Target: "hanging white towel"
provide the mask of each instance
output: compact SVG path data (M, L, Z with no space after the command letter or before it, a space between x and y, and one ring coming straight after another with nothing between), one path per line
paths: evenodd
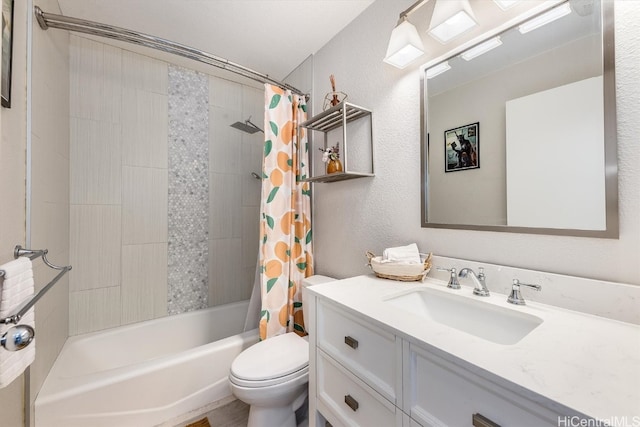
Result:
M414 264L420 264L421 260L417 244L413 243L412 244L405 246L388 248L383 251L382 262L400 262Z
M34 283L31 259L22 257L0 266L0 270L5 270L5 275L0 280L0 318L3 319L16 313L19 308L34 294ZM5 387L24 372L24 370L35 360L35 339L24 349L13 353L0 346L0 388ZM35 327L34 308L30 308L18 323ZM4 335L13 325L0 324L0 336Z

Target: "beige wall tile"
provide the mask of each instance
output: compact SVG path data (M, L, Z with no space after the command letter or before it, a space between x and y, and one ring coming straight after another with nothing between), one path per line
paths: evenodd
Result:
M161 244L129 245L122 247L122 298L121 321L124 324L161 317L167 314L167 243Z
M219 238L242 237L242 214L241 177L236 174L226 174L214 173L209 175L209 238L213 239Z
M45 248L49 250L49 257L52 262L60 264L68 264L68 258L61 260L59 256L54 259L54 254L56 255L62 252L68 255L69 249L69 203L64 203L34 202L32 208L32 230L31 247L38 249Z
M258 133L243 137L242 148L242 160L241 174L242 184L242 206L259 206L261 199L261 189L262 185L261 180L255 179L251 174L253 171L262 177L262 154L264 149L262 138L254 136L257 135L262 135L262 133Z
M69 315L70 335L75 335L114 327L120 325L120 287L110 287L90 290L70 292Z
M73 36L71 40L70 55L70 92L71 116L81 118L118 123L120 118L121 98L121 74L122 62L120 49L81 37Z
M242 108L243 114L247 117L252 116L252 122L264 129L265 103L264 94L264 90L242 85ZM259 133L261 137L265 134Z
M103 76L102 80L103 86L103 98L101 101L102 107L101 120L114 123L121 123L122 73L122 50L118 48L105 44L103 48Z
M70 260L73 267L70 283L71 291L77 291L97 288L119 286L120 282L121 256L121 207L117 205L71 205L71 213L70 240L71 252Z
M251 295L253 289L255 277L255 270L256 266L254 265L250 267L245 267L241 269L241 274L239 282L237 285L238 289L238 301L249 299Z
M167 218L168 178L166 169L159 169L123 166L123 192L122 215L122 241L124 245L131 244L167 242Z
M122 65L123 71L123 77L122 86L126 89L134 88L166 95L168 84L168 65L164 62L160 61L138 54L124 50L123 53Z
M209 171L220 173L237 173L241 170L242 160L241 156L242 152L242 147L241 143L244 132L231 127L230 125L237 121L244 122L246 117L243 118L241 112L229 109L230 108L215 107L210 105L209 114Z
M242 258L242 267L255 267L258 254L260 237L259 232L259 223L260 207L242 207Z
M241 239L238 238L234 239L217 239L209 240L209 305L214 306L241 300L244 293L238 286L241 281L240 277L242 269L241 266L241 257L242 253L241 244Z
M122 116L122 128L123 156L122 160L124 165L163 168L167 168L168 160L168 101L166 95L135 89L123 91Z
M36 135L32 135L32 151L31 161L32 169L31 173L32 185L32 190L31 195L32 201L38 201L50 203L61 203L68 204L69 198L69 158L60 154L53 149L53 144L63 136L53 134L45 140ZM37 215L39 212L31 212Z
M242 85L231 81L216 77L210 76L209 81L209 102L211 107L220 107L238 112L242 111Z
M121 196L122 174L121 167L121 144L120 125L116 124L85 119L71 118L71 204L121 204Z

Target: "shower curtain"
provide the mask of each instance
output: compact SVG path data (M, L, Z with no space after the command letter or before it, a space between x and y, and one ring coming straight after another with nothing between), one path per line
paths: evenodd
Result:
M306 102L304 98L273 85L265 84L265 135L261 208L259 265L261 298L262 304L259 324L260 340L293 331L301 335L305 334L302 312L301 283L303 278L313 274L310 187L309 182L301 182L308 174L308 147L306 129L298 129L298 123L306 121Z

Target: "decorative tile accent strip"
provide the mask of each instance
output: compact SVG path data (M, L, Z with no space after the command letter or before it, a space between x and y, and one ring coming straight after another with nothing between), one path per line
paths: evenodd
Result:
M168 165L169 170L168 193L168 315L176 314L208 307L208 230L209 200L208 158L209 100L208 77L204 74L183 68L169 65L169 89L168 97L169 130Z

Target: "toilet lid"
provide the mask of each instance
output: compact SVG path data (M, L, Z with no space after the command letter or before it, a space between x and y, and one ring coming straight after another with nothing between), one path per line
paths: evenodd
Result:
M248 348L235 358L231 367L231 374L237 378L254 381L261 381L285 376L306 367L309 361L309 355L308 342L295 333L291 332L262 341Z

